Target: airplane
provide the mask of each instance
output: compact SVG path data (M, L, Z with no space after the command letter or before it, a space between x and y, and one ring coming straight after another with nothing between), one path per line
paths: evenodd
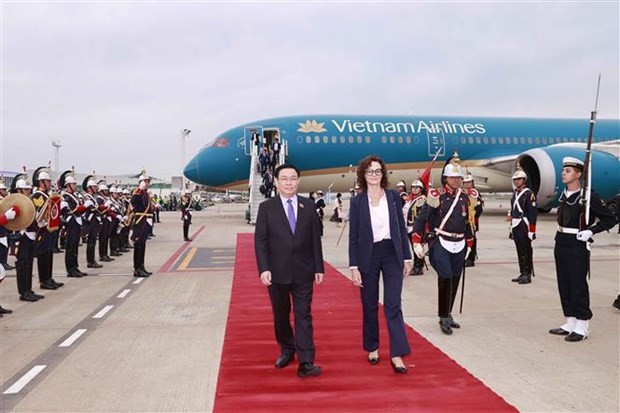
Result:
M482 192L509 192L513 189L511 177L518 162L528 175L528 185L536 194L539 209L547 211L556 206L563 187L560 172L563 157L568 156L584 159L590 121L586 119L484 117L324 115L303 115L266 119L237 126L219 135L200 150L184 169L184 175L191 181L212 187L243 190L248 190L252 154L254 150L252 136L258 134L268 144L279 138L286 154L286 160L299 168L301 175L299 192L307 192L330 187L332 191L346 192L355 186L357 163L366 156L373 153L383 158L389 172L391 186L401 179L408 183L414 180L437 154L438 161L432 172L432 182L435 187L440 186L441 170L457 150L462 166L472 173L477 188ZM595 123L592 144L592 186L604 200L610 200L620 191L620 119L599 119Z

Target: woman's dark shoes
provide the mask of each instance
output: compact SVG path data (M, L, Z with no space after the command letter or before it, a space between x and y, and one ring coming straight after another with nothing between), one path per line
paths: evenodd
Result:
M371 365L375 365L379 363L380 360L379 357L378 351L368 352L368 361Z
M407 374L408 370L404 365L402 366L397 366L392 359L391 361L390 359L391 365L395 373L400 374Z
M283 368L289 365L294 359L294 353L282 353L277 359L275 362L275 367L279 369Z
M321 374L321 370L320 366L313 365L313 363L300 363L297 373L298 377L304 378L307 377L317 376Z

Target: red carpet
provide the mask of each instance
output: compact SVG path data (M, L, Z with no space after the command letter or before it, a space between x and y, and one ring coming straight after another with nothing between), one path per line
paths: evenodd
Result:
M253 245L253 234L239 234L236 251L236 263L227 326L215 400L215 412L383 412L415 412L485 411L500 412L517 410L433 345L409 327L407 332L412 354L404 359L409 368L408 375L396 375L390 367L387 331L381 308L381 362L374 367L369 364L361 345L361 305L358 290L333 267L326 265L326 281L315 289L312 309L317 352L316 363L323 368L322 376L300 380L296 375L296 362L281 370L274 369L273 363L279 352L274 336L270 303L266 289L260 282L257 273Z

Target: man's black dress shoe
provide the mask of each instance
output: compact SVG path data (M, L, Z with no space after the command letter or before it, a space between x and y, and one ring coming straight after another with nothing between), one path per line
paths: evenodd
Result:
M29 292L30 296L31 295L38 299L44 299L45 297L45 296L35 293L31 290Z
M279 369L283 368L289 365L294 359L294 353L287 354L283 353L278 358L275 362L275 367Z
M522 278L517 281L519 285L520 284L527 284L531 283L531 275L527 274L524 274Z
M58 288L64 286L65 284L61 282L58 282L52 278L51 277L49 281L58 287Z
M298 368L297 375L302 378L316 376L320 375L321 371L321 370L320 366L316 366L311 363L300 363L299 367Z
M141 267L142 272L146 273L148 275L152 275L153 273L149 271L146 270L145 267Z
M55 290L59 288L55 283L51 282L51 280L48 280L39 284L41 289L51 290Z
M2 308L4 307L0 306L0 314L10 314L14 311L13 310Z
M92 263L88 263L87 266L89 268L102 268L103 266L103 265L96 263L98 262L94 262Z
M521 274L517 277L510 280L513 282L518 282L525 276L526 276L525 274Z
M138 277L145 278L150 276L150 275L146 273L141 269L139 269L134 271L134 277Z
M451 314L447 317L449 318L450 327L453 328L459 329L461 325L456 322L454 320Z
M549 332L550 334L557 335L566 336L570 334L571 333L561 328L553 328L555 329L550 329Z
M82 275L78 270L74 269L72 269L67 273L67 277L81 278L82 276Z
M22 301L31 302L35 302L39 300L31 291L28 291L21 294L19 299Z
M582 335L573 331L574 332L572 332L566 336L564 340L570 342L576 342L585 340L587 337L587 335Z
M439 322L441 330L444 334L450 335L453 333L450 319L447 317L442 317Z
M5 263L1 265L5 268L6 271L15 269L15 267L8 264L9 263Z
M613 303L612 306L618 309L619 311L620 309L620 297L618 298L616 298Z
M81 271L82 270L77 269L77 271L80 275L81 273L81 276L86 276L89 274Z
M391 365L395 373L400 374L407 374L408 370L407 367L403 366L396 366L394 362L391 359Z
M105 257L100 257L100 261L103 262L109 262L114 261L114 259L108 256L103 256Z
M193 240L190 238L184 238L184 241L186 242L190 242Z

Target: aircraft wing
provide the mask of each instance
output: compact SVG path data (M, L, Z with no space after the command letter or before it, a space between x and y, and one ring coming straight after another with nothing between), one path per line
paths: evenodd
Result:
M511 154L511 155L496 157L488 159L482 162L481 166L495 170L503 172L507 174L511 174L514 168L514 164L519 155L520 154Z

